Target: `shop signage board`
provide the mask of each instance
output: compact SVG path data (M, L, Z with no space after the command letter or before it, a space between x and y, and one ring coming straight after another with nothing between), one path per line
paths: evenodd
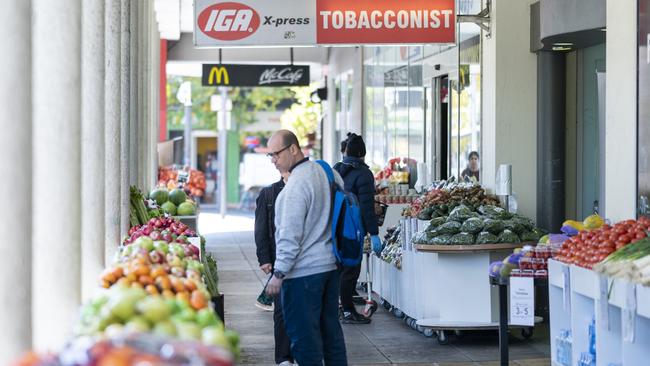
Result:
M529 277L511 277L510 280L510 324L513 325L534 326L534 279Z
M243 0L229 1L207 0L194 0L194 42L197 47L285 46L302 46L360 44L407 44L456 43L456 21L455 0L309 0Z
M305 86L309 85L310 79L310 71L309 66L301 65L260 65L238 64L202 64L202 86L211 86L270 87Z

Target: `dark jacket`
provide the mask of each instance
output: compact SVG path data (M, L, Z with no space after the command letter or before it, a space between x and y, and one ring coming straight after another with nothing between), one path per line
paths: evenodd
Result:
M275 202L279 194L286 184L281 180L261 190L256 201L255 220L255 229L254 233L256 246L256 252L260 266L269 263L273 265L275 261L276 250L275 239Z
M374 198L375 192L374 177L368 166L361 159L353 157L345 157L342 162L339 162L334 165L334 169L340 174L344 181L344 189L349 192L353 193L357 196L360 206L362 219L365 230L371 235L378 235L378 227L377 220L374 209Z

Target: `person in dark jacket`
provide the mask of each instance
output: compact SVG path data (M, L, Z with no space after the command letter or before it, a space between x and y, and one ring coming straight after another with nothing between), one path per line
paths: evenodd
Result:
M374 199L375 191L374 176L364 161L366 153L365 144L361 136L349 132L346 142L343 162L336 163L334 167L344 180L344 189L356 195L359 201L363 226L367 234L371 236L372 248L376 252L381 250L381 241L378 236L378 226L374 208ZM361 263L354 267L343 267L341 271L340 297L343 310L343 323L354 324L366 324L371 321L357 312L354 306L353 298L361 267Z
M255 219L255 229L254 233L256 246L256 252L260 268L265 274L270 274L273 270L273 265L275 261L276 252L275 235L275 202L278 196L284 187L290 173L284 172L280 180L261 190L256 202ZM279 365L285 366L293 364L294 360L291 354L290 345L290 340L286 332L282 311L281 297L279 296L269 299L263 290L255 305L265 310L273 310L274 314L275 363Z

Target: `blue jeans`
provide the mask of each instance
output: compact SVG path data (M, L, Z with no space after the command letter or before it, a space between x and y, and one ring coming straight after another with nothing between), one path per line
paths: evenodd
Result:
M291 341L291 352L296 362L302 366L310 366L323 365L323 359L326 366L342 366L347 365L346 351L343 334L338 317L339 279L339 274L337 270L298 278L287 279L283 281L281 293L286 331Z

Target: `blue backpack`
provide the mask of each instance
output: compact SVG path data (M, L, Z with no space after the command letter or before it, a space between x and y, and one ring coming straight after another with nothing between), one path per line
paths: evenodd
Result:
M363 256L364 236L365 231L362 223L360 206L357 198L353 193L347 192L335 181L333 172L329 164L322 160L315 161L322 166L327 176L331 187L332 207L330 215L332 219L332 233L333 251L337 260L342 266L351 267L358 265L361 261Z

